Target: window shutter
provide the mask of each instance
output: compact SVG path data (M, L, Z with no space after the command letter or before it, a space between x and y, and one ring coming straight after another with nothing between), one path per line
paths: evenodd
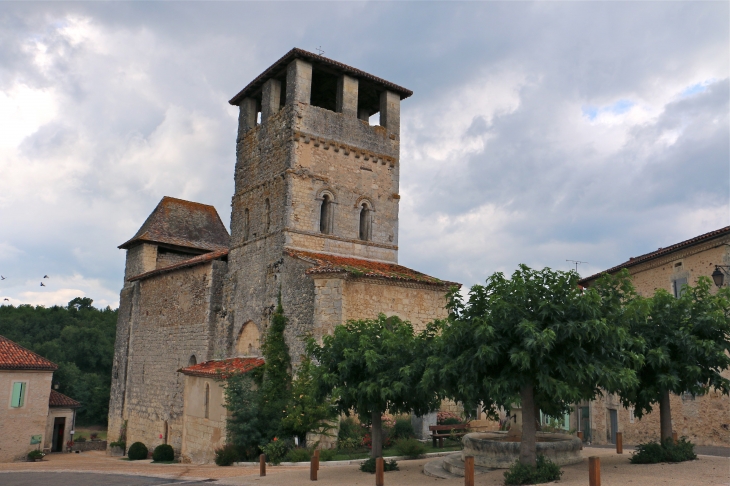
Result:
M26 384L22 382L15 382L13 384L11 402L11 407L15 408L19 408L23 406L24 402L25 388Z

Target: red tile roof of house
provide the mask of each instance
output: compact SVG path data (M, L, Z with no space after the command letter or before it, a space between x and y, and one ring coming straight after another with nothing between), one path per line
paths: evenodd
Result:
M227 256L229 252L225 249L203 254L175 264L157 269L132 277L127 280L131 281L140 280L184 268L194 266L222 258Z
M143 224L133 238L118 247L122 249L128 249L134 244L140 242L158 243L201 250L214 251L228 248L230 237L215 208L212 206L165 196L160 202Z
M232 105L238 105L243 98L248 97L259 91L265 82L270 78L285 76L287 67L291 61L298 58L303 59L313 64L322 66L329 71L334 71L338 73L350 75L359 79L368 81L382 89L386 89L398 94L401 100L410 97L413 93L412 91L388 81L342 63L302 49L297 48L293 48L256 78L244 88L228 102Z
M598 278L605 273L612 274L624 268L628 268L639 264L697 244L716 238L730 234L730 225L720 229L709 232L667 247L661 248L655 251L636 257L632 257L626 262L580 280L579 284L584 285Z
M177 371L189 376L208 377L212 378L219 377L224 377L237 373L245 373L263 365L265 361L261 358L230 358L228 359L208 361L177 370Z
M52 389L49 398L49 407L77 408L81 406L81 403L65 395L60 393Z
M307 261L316 265L307 270L306 274L344 273L359 277L366 277L386 279L396 281L415 282L433 285L446 286L461 285L456 283L438 279L397 264L317 253L295 250L287 250L287 255Z
M55 371L58 367L56 364L0 335L0 370L28 370Z

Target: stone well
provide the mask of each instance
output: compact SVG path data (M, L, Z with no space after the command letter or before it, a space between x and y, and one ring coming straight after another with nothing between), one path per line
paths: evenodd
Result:
M492 431L494 432L474 433L466 434L463 439L464 448L461 454L461 459L467 456L473 456L476 465L488 468L508 468L520 457L520 442L507 437L507 432ZM579 438L565 434L537 432L537 441L536 445L537 455L543 455L559 466L579 463L583 460L580 452L581 442Z

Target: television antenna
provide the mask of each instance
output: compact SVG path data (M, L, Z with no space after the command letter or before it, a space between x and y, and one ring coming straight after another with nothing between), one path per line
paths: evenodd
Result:
M566 259L566 262L570 262L574 264L575 264L575 270L577 274L578 272L578 265L581 264L587 264L590 262L578 261L574 260Z
M326 51L322 50L321 45L320 46L316 48L316 50L318 53L318 55L322 56L325 52Z

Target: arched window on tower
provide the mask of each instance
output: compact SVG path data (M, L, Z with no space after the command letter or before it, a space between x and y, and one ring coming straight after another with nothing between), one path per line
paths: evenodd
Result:
M210 392L210 388L209 384L206 383L205 387L204 408L204 418L209 419Z
M323 194L322 199L320 214L320 232L324 234L332 234L333 230L333 214L334 210L332 196L328 194Z
M197 364L197 360L195 355L191 355L189 359L188 366L192 366Z
M361 207L359 221L359 240L370 241L372 238L372 211L367 202L362 202Z
M271 219L270 208L270 202L268 198L266 198L265 201L265 229L263 233L268 234L270 230Z
M249 238L249 210L247 207L244 211L243 230L243 238L246 242Z

